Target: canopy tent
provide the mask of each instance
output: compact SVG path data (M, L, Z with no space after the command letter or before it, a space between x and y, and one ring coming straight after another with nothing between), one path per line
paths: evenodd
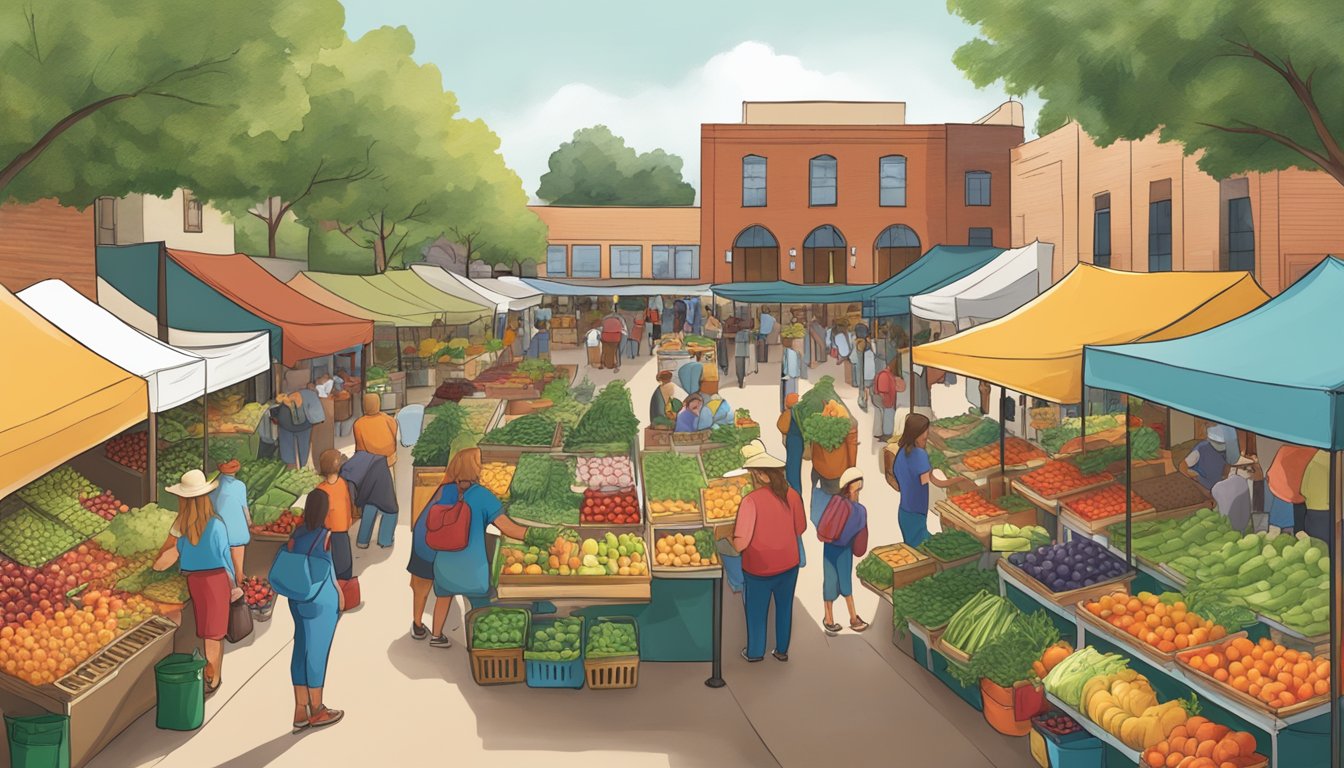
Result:
M710 289L719 297L745 303L834 304L862 303L864 314L871 317L898 315L909 313L909 297L932 291L979 269L1004 251L1000 248L938 245L932 248L913 264L883 283L872 285L803 285L782 281L715 284Z
M449 271L437 265L418 264L411 267L414 274L436 289L474 303L494 306L496 312L503 313L511 310L520 311L539 304L539 294L535 300L516 299L487 287L480 282Z
M937 289L910 298L911 314L924 319L954 323L959 329L1004 316L1031 300L1049 288L1051 280L1053 245L1037 242L1005 251L975 271Z
M394 286L413 298L429 306L439 312L445 323L453 325L466 325L480 321L488 324L494 313L494 304L483 299L466 299L445 292L431 285L411 270L391 270L381 275Z
M1344 262L1329 257L1286 291L1253 311L1192 336L1156 342L1088 347L1084 358L1088 385L1128 393L1218 422L1287 442L1337 451L1344 448L1344 336L1336 332L1344 323Z
M368 276L335 274L309 271L301 273L288 284L297 291L317 301L341 307L345 311L376 322L392 324L398 327L428 327L438 320L451 325L467 324L493 311L491 307L461 299L435 289L413 274L404 271Z
M1116 271L1081 263L1047 291L1010 314L948 338L915 347L913 362L996 383L1013 390L1058 403L1076 403L1082 400L1082 346L1171 339L1202 331L1242 315L1268 301L1268 297L1247 272L1199 272L1135 273Z
M551 296L580 297L584 296L595 297L632 296L646 297L666 295L675 296L710 296L710 285L703 284L622 283L618 281L604 280L599 283L575 284L540 278L516 278L524 284L543 294Z
M97 354L145 380L148 387L150 412L159 413L197 399L206 394L207 372L205 361L199 357L166 344L141 332L120 320L109 311L90 301L62 281L53 279L40 282L18 293L18 298L47 320Z
M510 309L519 311L538 306L541 301L542 294L524 283L518 278L510 276L504 276L499 278L482 278L474 280L478 284L488 290L506 297L510 300Z
M97 248L97 265L99 277L142 309L155 314L158 308L158 267L161 248L165 254L167 305L164 310L169 327L186 331L240 333L262 331L269 332L272 357L291 367L303 360L365 345L372 340L372 324L366 320L342 314L291 289L243 254L215 255L163 248L161 242L130 246Z
M219 333L185 331L177 328L168 328L167 344L203 359L206 367L206 384L209 391L216 391L268 372L271 364L269 336L266 332ZM158 326L155 315L137 305L101 278L98 282L99 304L120 321L151 337L157 338Z
M0 399L8 405L0 410L0 499L64 462L148 418L148 395L145 381L91 351L53 325L11 293L0 286L0 331L5 339L4 350L11 374L0 378ZM20 366L41 366L41 382L39 386L32 377L20 375Z

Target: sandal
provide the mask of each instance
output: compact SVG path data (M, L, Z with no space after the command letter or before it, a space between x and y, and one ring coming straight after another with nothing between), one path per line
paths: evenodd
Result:
M833 637L838 635L842 631L843 627L837 623L827 623L823 622L823 629L827 635Z
M209 680L205 680L204 693L204 698L208 699L217 692L222 684L222 678L217 678L212 685Z
M772 652L772 656L781 662L787 662L789 658L787 653L778 651L777 650Z
M749 663L757 663L763 661L763 657L759 657L753 658L747 655L747 648L743 648L741 652L741 656Z
M850 624L851 631L862 632L869 628L870 624L866 622L859 617L856 616L854 620Z
M309 727L309 718L301 720L297 720L292 723L292 734L298 734ZM308 707L305 705L304 712L308 713Z
M344 712L340 710L334 710L324 706L308 720L308 726L314 729L334 725L343 718Z

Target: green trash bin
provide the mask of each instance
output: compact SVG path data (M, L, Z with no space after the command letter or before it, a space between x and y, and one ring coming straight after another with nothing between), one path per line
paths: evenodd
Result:
M69 728L69 716L48 714L35 716L4 716L12 768L70 768Z
M169 655L155 665L157 703L156 716L156 726L161 729L189 731L198 729L204 722L204 669L206 662L198 653L188 654L175 653Z

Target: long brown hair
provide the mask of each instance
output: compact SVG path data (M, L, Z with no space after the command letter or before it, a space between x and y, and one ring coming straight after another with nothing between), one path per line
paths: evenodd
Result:
M927 416L917 413L912 413L907 416L902 433L898 441L899 448L907 454L916 446L916 442L929 428L930 422Z
M481 453L478 447L462 448L452 456L445 469L444 483L456 483L460 485L470 485L479 482L482 468Z
M784 468L751 468L750 472L756 485L760 487L767 487L781 500L787 502L789 487L785 473Z
M330 498L324 490L318 488L309 493L305 502L303 518L303 525L310 530L316 530L324 525L330 508Z
M179 510L175 525L179 534L186 537L193 546L200 543L205 529L210 520L215 514L209 495L202 495L193 497L183 497L178 500Z

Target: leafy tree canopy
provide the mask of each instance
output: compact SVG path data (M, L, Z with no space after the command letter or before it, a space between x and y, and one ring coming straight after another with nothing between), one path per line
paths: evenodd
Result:
M558 205L604 205L673 206L694 204L695 190L682 176L683 162L681 158L658 149L640 154L626 144L623 138L614 135L606 125L598 125L576 131L571 141L563 143L549 158L549 171L541 177L537 196L548 203Z
M1344 14L1334 0L1203 0L1102 3L1062 0L948 0L951 10L979 28L979 37L958 49L953 60L978 87L1001 80L1012 95L1037 92L1045 101L1037 127L1042 134L1073 118L1102 146L1121 139L1140 139L1157 131L1162 140L1182 142L1187 153L1202 151L1199 166L1215 177L1290 168L1323 169L1344 185L1344 153L1339 142L1344 123Z

